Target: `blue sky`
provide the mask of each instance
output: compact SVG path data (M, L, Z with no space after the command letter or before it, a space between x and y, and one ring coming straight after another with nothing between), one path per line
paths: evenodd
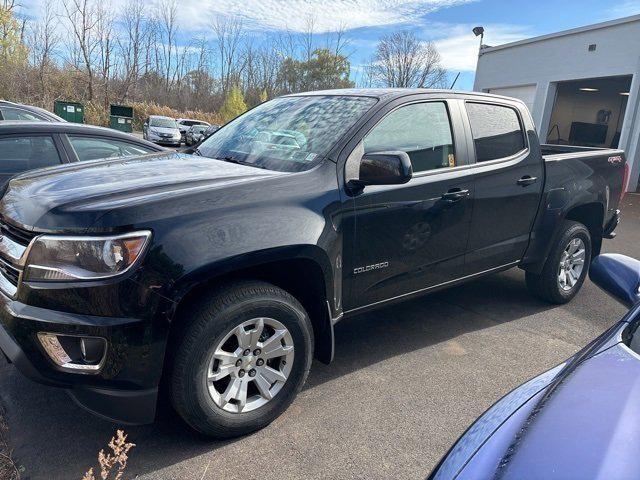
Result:
M349 48L353 79L358 80L363 65L372 57L378 37L399 30L411 30L421 38L435 43L452 78L461 71L456 89L472 89L479 41L473 36L471 29L478 24L485 27L485 44L497 45L526 38L640 13L640 0L400 0L177 0L180 43L185 46L197 38L213 38L212 21L219 16L240 18L248 31L249 38L258 41L264 34L288 31L294 34L305 31L310 18L314 18L314 31L328 35L343 26L350 43ZM32 18L38 18L46 1L59 6L60 0L23 0L23 13ZM95 0L108 2L113 13L117 15L127 0ZM161 7L163 0L143 0L149 13Z
M416 21L412 21L405 25L363 28L351 31L350 36L359 48L351 55L351 60L354 65L364 62L371 54L378 36L395 28L406 28L412 30L423 39L435 41L453 79L457 72L461 72L455 88L469 90L473 88L475 60L479 43L470 30L476 25L483 25L485 29L484 44L497 45L529 37L546 34L630 15L640 14L640 1L590 0L539 0L533 1L513 0L480 0L441 8L422 16ZM362 48L369 40L373 44L367 48Z

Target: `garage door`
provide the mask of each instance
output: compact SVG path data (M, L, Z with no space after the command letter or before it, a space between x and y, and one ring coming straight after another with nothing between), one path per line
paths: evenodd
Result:
M533 106L535 98L536 85L527 85L523 86L511 87L506 87L491 89L488 90L489 93L511 97L517 98L525 103L531 112L533 111Z

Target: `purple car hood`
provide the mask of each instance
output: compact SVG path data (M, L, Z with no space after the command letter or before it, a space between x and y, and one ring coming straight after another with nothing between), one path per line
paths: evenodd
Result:
M471 459L456 478L537 479L636 479L640 477L638 462L640 458L640 359L622 343L618 343L583 362L561 381L538 393L506 420Z
M566 362L518 387L500 400L479 418L459 439L428 478L435 480L450 479L550 479L640 479L638 460L640 456L640 356L627 346L628 340L639 335L640 309L639 304L622 320Z

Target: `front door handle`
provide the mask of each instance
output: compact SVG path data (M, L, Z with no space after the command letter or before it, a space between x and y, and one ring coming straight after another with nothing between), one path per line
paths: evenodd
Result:
M443 199L449 202L456 202L461 200L469 196L470 194L469 190L465 189L455 188L450 190L446 193L442 195L442 199Z
M529 175L524 175L526 176L521 177L517 182L518 185L523 186L527 186L536 183L538 179Z

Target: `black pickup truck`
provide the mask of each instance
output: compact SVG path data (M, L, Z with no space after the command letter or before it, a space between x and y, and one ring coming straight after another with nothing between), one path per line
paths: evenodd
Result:
M99 415L125 423L153 422L158 395L165 392L187 424L215 438L241 435L267 425L286 409L304 384L314 356L327 363L333 358L335 324L345 317L517 266L524 269L531 293L550 302L563 303L575 296L585 279L590 259L600 251L602 239L613 236L627 173L623 151L541 146L527 108L519 101L492 95L421 90L340 90L290 95L266 102L221 128L190 154L164 153L39 169L14 178L0 203L0 348L27 377L66 389L77 402Z

